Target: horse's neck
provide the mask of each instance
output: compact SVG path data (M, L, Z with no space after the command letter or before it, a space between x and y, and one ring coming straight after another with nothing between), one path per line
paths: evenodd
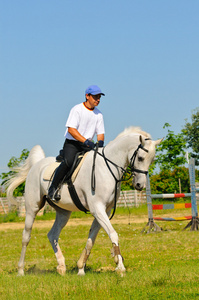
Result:
M106 148L105 149L105 156L110 160L119 166L123 168L127 168L129 162L128 161L128 155L130 147L132 149L132 153L135 151L139 143L139 139L136 135L132 140L132 137L125 136L115 140L108 144Z

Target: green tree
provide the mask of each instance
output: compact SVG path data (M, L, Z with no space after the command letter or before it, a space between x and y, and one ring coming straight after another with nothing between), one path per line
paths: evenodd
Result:
M186 153L186 141L184 137L183 133L176 134L172 131L167 128L172 126L168 123L164 123L166 124L162 127L165 129L166 127L168 130L168 132L166 136L162 142L158 145L156 149L156 153L155 166L158 165L161 171L162 170L172 170L178 166L179 166L183 165L186 161L185 155ZM154 166L151 167L154 168Z
M166 169L162 169L159 174L151 175L150 180L151 191L153 194L172 193L180 193L179 180L180 179L181 188L181 192L185 193L189 193L190 192L189 173L188 168L184 167L176 167L176 168L172 170Z
M195 158L195 164L198 165L199 165L199 107L194 110L193 111L191 118L191 122L187 122L189 121L185 120L186 123L185 126L182 131L182 132L184 135L186 142L187 140L188 146L188 147L192 148L193 152L191 153L191 157Z
M5 185L8 180L16 173L14 169L16 167L20 166L25 160L28 156L29 155L29 151L27 149L23 149L21 154L19 158L17 158L13 156L9 161L7 165L8 166L10 170L6 173L2 173L0 176L0 177L2 180L1 186ZM24 182L23 184L19 185L20 186L16 188L14 192L14 196L22 196L24 192L25 184Z

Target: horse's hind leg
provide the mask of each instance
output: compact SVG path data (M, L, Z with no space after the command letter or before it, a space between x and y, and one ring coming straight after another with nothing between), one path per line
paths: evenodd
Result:
M53 226L48 234L48 238L51 244L53 249L58 263L57 270L60 275L64 275L66 271L65 260L65 259L60 248L58 241L60 233L63 228L67 223L70 217L71 213L70 211L63 211L59 209L59 210L56 211L56 218L54 223Z
M84 270L86 263L87 260L90 254L92 248L95 242L95 240L99 231L101 227L95 218L91 226L89 233L88 239L86 245L86 246L83 251L77 263L78 271L78 275L85 275L85 271Z
M35 219L36 214L34 215L35 214L26 213L25 226L24 231L23 229L22 243L22 247L21 256L18 265L18 275L24 275L24 265L25 259L26 249L30 240L31 236L32 227Z

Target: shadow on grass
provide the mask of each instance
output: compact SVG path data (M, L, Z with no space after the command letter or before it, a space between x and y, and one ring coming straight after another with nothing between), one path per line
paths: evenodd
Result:
M32 275L32 274L37 275L42 274L40 275L47 274L56 274L57 272L56 268L50 270L48 269L42 269L38 268L38 266L36 265L34 265L27 270L25 270L25 274Z
M59 276L61 276L57 271L56 267L52 269L41 269L36 265L34 265L24 271L25 275L39 275L52 274L56 274ZM104 273L111 274L115 273L115 269L116 268L108 266L110 267L101 267L97 269L92 268L90 267L86 267L85 270L85 274L97 274ZM68 270L66 265L66 274L75 275L79 274L78 273L78 269L77 267L69 268ZM9 272L11 274L17 273L17 269Z

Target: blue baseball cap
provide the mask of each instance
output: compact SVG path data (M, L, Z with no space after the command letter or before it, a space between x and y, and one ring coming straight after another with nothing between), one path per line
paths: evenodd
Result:
M97 95L100 94L104 96L105 96L104 92L103 94L100 88L96 85L92 85L90 86L86 89L85 94Z

